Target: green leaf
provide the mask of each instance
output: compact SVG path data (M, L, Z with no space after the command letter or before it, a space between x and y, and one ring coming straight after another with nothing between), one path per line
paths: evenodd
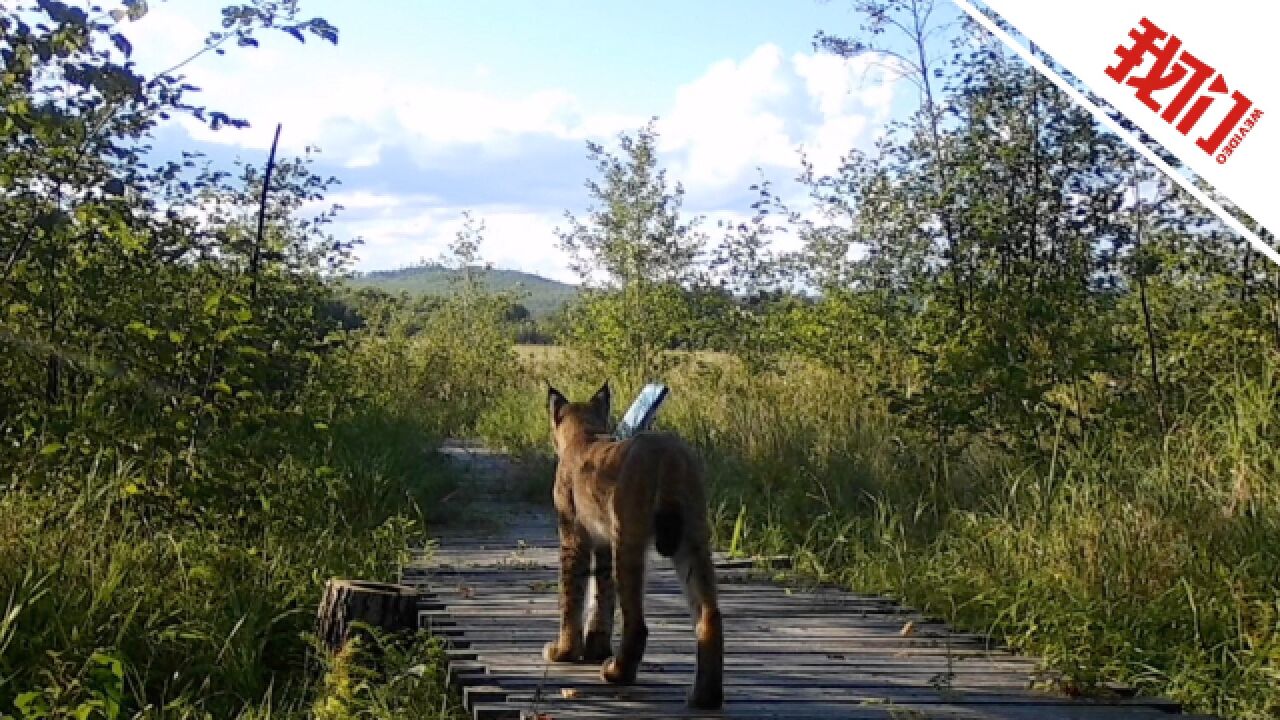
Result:
M40 451L40 455L45 456L50 456L58 453L65 449L65 445L58 442L52 442L45 445Z
M738 557L742 548L742 541L745 529L747 508L745 504L742 504L733 528L729 552L729 557Z
M14 700L14 704L22 714L23 718L36 718L47 717L49 712L49 705L43 693L39 691L30 691L18 695Z
M146 15L149 9L148 4L145 0L125 0L125 5L127 9L128 17L130 21L137 21Z
M94 699L84 702L75 709L73 716L76 720L89 720L102 717L111 717L106 710L106 704L101 700Z
M139 321L132 321L126 327L126 331L136 334L146 336L149 340L153 340L159 335L159 331L154 329Z

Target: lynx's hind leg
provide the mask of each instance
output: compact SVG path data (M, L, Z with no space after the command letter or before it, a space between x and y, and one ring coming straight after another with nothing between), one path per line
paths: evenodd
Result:
M583 657L586 662L600 662L612 656L611 640L614 622L616 594L614 579L612 549L608 547L598 547L593 550L595 564L593 569L594 589L594 604L587 627Z
M723 623L718 604L715 568L708 545L704 542L685 542L672 559L686 598L695 627L697 641L695 679L688 696L688 705L701 709L716 709L723 705L723 658L724 652Z
M643 605L645 588L646 554L651 539L646 535L640 535L627 539L619 539L614 546L614 566L618 600L622 618L622 635L618 653L603 664L600 674L605 681L617 684L633 684L646 647L648 631L645 621Z

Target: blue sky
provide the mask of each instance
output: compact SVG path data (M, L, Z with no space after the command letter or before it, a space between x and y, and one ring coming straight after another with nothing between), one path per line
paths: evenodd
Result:
M341 29L339 46L272 36L259 48L203 57L186 70L208 105L251 120L251 129L213 131L179 119L160 131L159 152L199 148L218 158L263 159L275 122L282 122L284 151L320 146L324 168L344 181L332 199L346 206L338 233L364 237L359 269L385 269L438 257L459 226L467 209L487 223L485 257L497 264L570 280L553 232L567 210L581 212L587 201L583 185L590 172L584 143L610 140L658 115L663 165L687 187L687 210L730 220L748 214L749 186L761 173L784 186L795 176L801 146L821 169L832 167L852 147L868 147L885 123L915 107L915 89L874 68L873 58L846 61L812 51L814 31L854 32L858 20L843 0L724 0L625 2L594 0L480 0L469 2L302 0L305 14L323 16ZM205 0L154 3L147 16L127 28L143 68L163 69L191 52L217 23L220 3Z

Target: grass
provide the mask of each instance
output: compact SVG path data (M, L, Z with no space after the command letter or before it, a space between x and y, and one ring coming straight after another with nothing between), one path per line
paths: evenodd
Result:
M658 422L692 440L707 458L720 546L753 552L792 554L802 570L861 591L882 592L1046 658L1073 693L1110 679L1181 701L1191 708L1237 718L1266 718L1280 713L1280 459L1277 419L1280 385L1270 373L1255 377L1229 375L1164 439L1128 434L1099 422L1083 434L1063 428L1039 456L1022 458L972 437L945 449L893 413L862 379L795 362L774 373L750 374L723 358L692 358L668 377L672 391ZM572 397L585 397L602 379L566 352L545 352L525 359L529 382L495 405L479 426L491 442L530 455L548 452L542 376L552 377ZM615 398L627 398L641 386L640 378L615 378Z
M1 696L24 717L57 717L56 708L88 708L100 701L139 711L149 706L169 717L230 716L243 712L287 714L298 709L312 689L305 669L311 625L323 582L329 577L393 578L422 525L413 505L448 489L448 479L440 473L420 473L408 494L389 454L368 456L363 471L317 478L312 469L288 460L266 483L274 487L251 517L157 518L137 465L127 462L101 463L56 493L20 487L0 496L0 586L7 590L0 602L0 646L3 650ZM104 675L103 663L118 670Z
M422 631L410 643L394 642L375 636L377 653L372 653L358 639L349 643L328 662L321 691L312 708L314 720L345 720L356 717L383 720L410 717L449 720L469 717L462 709L458 695L447 688L447 658L443 641Z
M427 641L393 653L383 672L373 673L359 655L331 659L326 675L316 675L311 632L324 581L333 576L387 580L394 578L434 517L436 501L453 490L455 479L446 467L431 461L435 439L452 419L427 393L412 400L373 392L390 375L421 386L423 373L439 378L422 347L389 349L386 343L367 343L348 356L331 356L332 373L319 375L297 423L284 420L256 431L241 427L210 441L181 475L151 457L114 446L84 446L51 454L34 453L10 467L0 498L0 718L456 717L459 710L443 689L443 655ZM325 416L327 424L300 419Z
M1280 452L1275 451L1280 383L1274 375L1228 375L1161 439L1135 435L1097 420L1085 433L1064 421L1039 454L1023 458L974 436L943 446L893 412L869 381L811 364L785 361L777 371L750 373L729 355L683 354L666 380L673 390L657 421L694 442L707 460L718 545L736 552L792 555L803 572L862 591L881 592L1045 658L1074 692L1113 679L1231 718L1272 718L1280 708ZM436 436L471 431L529 461L518 492L534 500L548 497L551 477L544 378L575 398L588 396L609 373L561 348L517 348L521 373L511 374L498 332L481 345L455 343L456 332L432 332L416 340L382 338L334 358L302 416L328 419L232 433L204 448L194 474L179 488L157 460L104 445L28 454L12 471L0 505L0 710L15 717L453 717L459 709L442 684L443 656L429 640L377 654L391 660L375 670L359 653L328 659L323 675L308 669L310 625L324 579L332 575L379 579L392 575L454 487L451 475L426 460ZM648 378L612 374L614 393L622 406Z

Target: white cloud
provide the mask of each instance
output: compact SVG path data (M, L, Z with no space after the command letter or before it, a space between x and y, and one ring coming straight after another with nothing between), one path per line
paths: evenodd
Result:
M763 45L742 61L724 60L676 91L673 107L659 117L660 145L664 163L688 189L692 206L698 204L699 196L741 191L756 179L756 168L791 173L799 169L802 147L819 172L832 171L855 144L871 142L874 129L886 122L894 98L895 82L875 70L876 59L847 60L833 56L797 53L788 58L775 45ZM565 268L565 256L556 246L554 228L562 221L560 208L518 209L498 208L476 211L488 224L487 257L498 265L534 271L563 280L575 279ZM490 113L523 112L524 132L549 134L559 137L602 137L639 127L641 119L615 114L577 114L579 105L571 95L545 93L514 100L475 97L477 106ZM366 267L388 267L394 252L400 252L401 262L438 257L460 225L460 208L438 209L416 216L362 226L370 241L363 254ZM473 142L487 142L497 150L502 148L501 138L519 134L514 128L500 129L493 126L467 129ZM746 221L745 207L711 208L706 227L716 240L715 220ZM793 234L779 233L774 242L777 251L797 250L798 240ZM449 143L447 132L433 136L424 129L418 137L419 143ZM579 122L566 122L565 111Z
M185 69L210 106L245 116L254 125L250 131L212 131L193 120L183 121L189 134L200 141L266 149L277 121L285 126L282 143L291 152L313 144L347 167L375 167L388 147L408 147L420 163L460 146L481 146L496 154L519 153L521 138L540 136L566 140L601 139L640 127L648 118L587 105L572 91L558 87L529 88L521 94L499 93L473 81L459 87L416 77L409 68L372 66L342 55L339 48L315 41L302 50L286 37L270 37L261 48L202 58ZM698 77L675 90L671 107L653 109L661 119L662 149L671 161L672 171L693 190L720 189L739 183L758 166L788 169L798 168L797 148L804 146L820 169L829 169L872 126L884 121L896 87L873 70L878 60L869 55L852 60L804 51L787 58L778 46L764 43L744 58L717 61ZM139 50L142 67L160 68L200 46L204 36L197 23L171 5L156 6L144 19L126 28ZM492 70L479 64L470 75L486 79Z
M797 53L786 59L779 47L766 43L740 62L729 60L718 62L700 77L677 90L674 108L661 121L662 150L675 159L674 173L694 193L748 184L755 167L796 171L800 166L798 151L803 148L819 172L832 171L844 155L861 140L869 140L868 130L887 119L894 97L895 81L877 70L874 56L850 60L827 54Z
M884 121L896 86L883 73L893 74L896 61L870 54L848 59L831 54L796 53L792 61L796 74L804 81L806 90L824 117L839 117L858 110L860 106L877 114L877 120Z
M532 88L521 94L499 94L482 88L473 79L488 79L492 70L480 64L460 88L421 79L408 67L372 66L342 55L340 48L321 42L309 42L304 50L288 37L268 36L257 49L238 50L221 57L208 55L183 69L190 82L201 88L200 102L251 121L251 130L214 132L192 118L180 120L194 140L260 149L269 147L276 122L284 124L281 146L293 152L314 144L349 168L376 165L387 146L411 146L424 159L459 146L479 144L498 152L515 150L514 140L526 135L578 140L612 135L643 123L644 119L617 113L587 113L575 95L562 88ZM140 52L136 59L145 70L159 70L199 48L205 35L195 20L168 5L153 8L142 20L123 28Z
M331 192L322 205L339 204L349 211L376 211L383 214L396 212L401 208L408 206L428 205L440 203L440 198L432 195L403 195L381 194L363 190Z
M277 122L283 123L282 147L287 153L318 145L328 160L371 177L389 160L412 160L410 168L439 169L442 157L467 157L478 187L489 188L483 173L494 172L491 194L471 208L460 207L456 187L425 188L431 194L395 194L349 185L331 199L348 207L338 231L366 237L361 268L386 268L440 255L459 227L461 210L470 209L488 222L487 257L499 264L569 279L552 230L562 221L563 207L531 206L529 200L508 195L557 173L580 172L546 163L514 177L509 172L538 142L607 139L642 126L649 118L591 104L575 89L530 86L517 93L496 91L488 65L463 66L458 86L405 65L384 68L322 42L309 42L303 50L286 37L275 37L258 48L219 57L207 56L185 69L191 82L201 87L200 102L251 120L251 130L214 132L191 119L182 120L185 131L198 141L266 150ZM730 214L747 210L737 206L760 166L774 181L790 181L798 167L801 147L820 172L832 170L852 146L868 144L889 115L897 84L875 69L877 58L846 59L807 52L788 54L774 44L763 44L743 58L720 60L674 92L669 107L656 107L664 165L687 187L690 208ZM202 45L205 28L218 23L168 4L155 6L146 18L125 28L139 51L138 62L147 71L167 67ZM576 187L584 177L565 178Z
M116 28L130 39L134 51L132 57L146 71L159 71L172 67L202 48L208 33L205 27L218 27L216 15L201 18L190 12L180 13L169 6L162 6L150 9L139 21L123 21Z
M737 181L757 165L786 167L795 163L795 144L787 129L785 116L776 110L793 93L783 72L782 52L776 45L763 45L741 62L726 60L717 63L699 78L677 90L674 107L662 118L659 128L662 134L661 150L677 158L673 172L691 189L721 187Z
M422 161L458 146L479 145L495 152L516 152L520 136L544 136L577 139L608 136L644 122L618 113L590 114L572 93L557 87L531 88L521 95L500 94L468 80L464 88L420 80L409 68L389 67L340 55L339 47L312 41L303 50L286 37L268 37L255 49L238 50L221 57L207 56L183 69L192 83L201 88L201 100L213 107L250 120L252 127L243 132L214 131L189 118L181 120L188 133L198 141L267 149L276 123L283 123L282 148L295 151L312 144L348 167L371 167L388 146L408 146L420 153ZM170 57L186 55L201 44L204 33L170 6L161 6L126 30L137 47L148 47L148 54L139 58L143 68L160 69ZM487 79L492 70L480 64L471 76Z

